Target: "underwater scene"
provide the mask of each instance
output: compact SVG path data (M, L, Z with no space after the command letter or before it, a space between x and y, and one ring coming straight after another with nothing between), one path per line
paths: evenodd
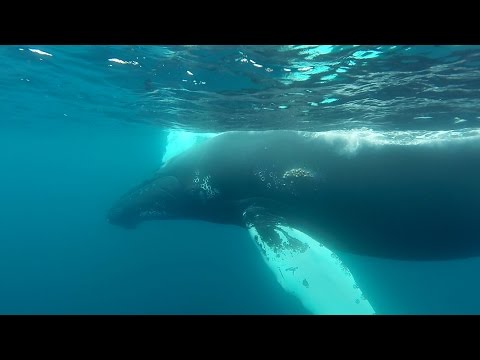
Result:
M480 103L480 46L428 45L38 45L0 45L0 200L0 315L113 315L331 315L480 314Z

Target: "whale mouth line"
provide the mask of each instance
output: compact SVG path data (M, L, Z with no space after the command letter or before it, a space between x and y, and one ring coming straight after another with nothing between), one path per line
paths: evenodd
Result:
M156 219L160 218L161 219L166 218L167 214L165 210L163 209L161 210L149 210L141 211L138 215L138 216L141 220Z

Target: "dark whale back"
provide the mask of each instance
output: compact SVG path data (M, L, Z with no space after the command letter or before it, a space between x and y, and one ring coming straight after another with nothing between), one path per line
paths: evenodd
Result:
M175 174L189 188L197 170L210 177L212 185L220 190L220 194L209 201L200 218L210 221L242 225L241 212L250 204L263 205L295 227L324 242L333 248L359 254L409 260L417 259L433 260L480 256L480 143L475 139L432 141L415 144L380 144L363 139L351 139L326 135L317 135L292 131L268 131L264 132L229 132L213 138L173 159L161 171Z

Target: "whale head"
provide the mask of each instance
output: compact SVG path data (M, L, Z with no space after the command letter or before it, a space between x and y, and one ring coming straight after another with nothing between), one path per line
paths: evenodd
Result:
M126 228L135 228L140 222L151 220L165 220L181 218L184 214L188 199L185 194L184 187L178 179L174 176L160 174L130 190L117 201L107 213L107 219L109 223Z

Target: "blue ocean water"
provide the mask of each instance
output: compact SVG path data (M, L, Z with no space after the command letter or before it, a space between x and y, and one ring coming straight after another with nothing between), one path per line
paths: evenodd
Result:
M237 227L190 221L149 222L130 232L110 225L104 216L115 200L129 188L151 175L161 164L170 131L217 132L229 130L299 129L313 131L364 129L400 134L434 132L461 134L479 128L480 47L465 46L82 46L21 45L0 47L0 167L0 314L307 314L295 298L285 293L265 266L247 232ZM371 303L380 314L480 314L480 290L476 275L480 268L480 259L428 262L396 261L349 255L345 259Z

